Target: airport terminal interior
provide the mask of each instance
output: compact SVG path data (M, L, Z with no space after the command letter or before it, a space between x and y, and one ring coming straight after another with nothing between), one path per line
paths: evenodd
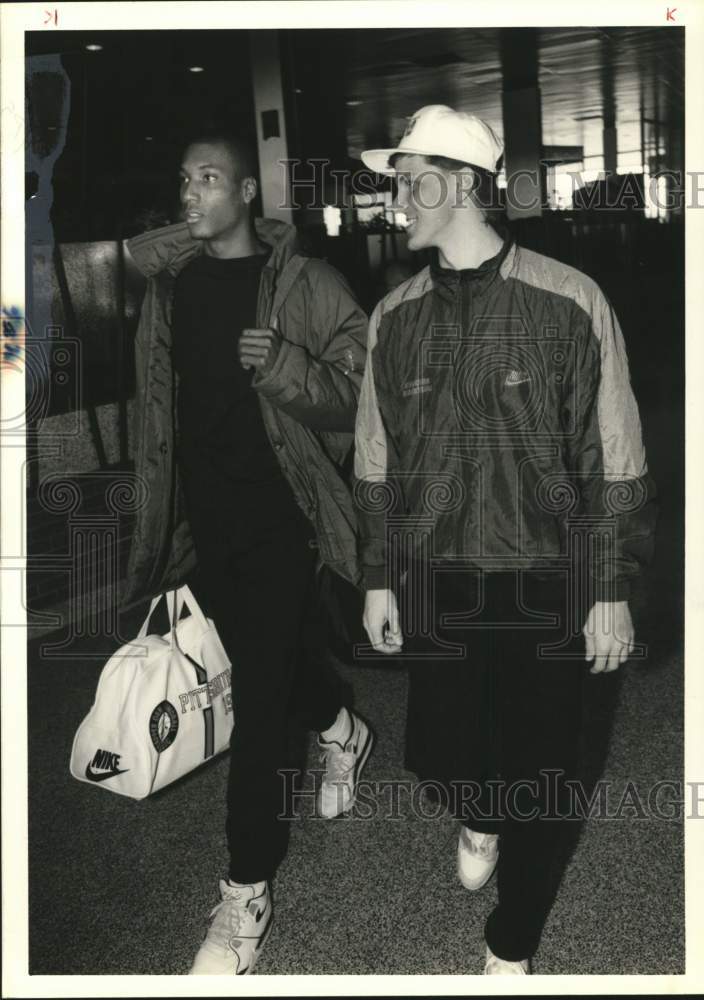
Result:
M367 312L393 285L396 263L410 275L428 263L423 253L410 253L390 183L361 167L361 150L396 145L414 111L427 104L445 104L484 118L504 140L506 156L498 187L506 193L515 170L534 170L541 196L530 205L508 206L508 224L519 243L582 270L596 281L611 301L623 330L649 465L660 498L655 555L630 604L641 654L610 676L585 676L584 779L607 789L608 808L581 825L562 864L560 887L534 963L535 974L682 974L685 960L683 813L689 808L684 786L684 196L684 32L683 28L419 28L284 30L29 32L26 37L27 131L27 558L29 745L29 972L36 975L186 974L226 864L225 801L228 761L225 754L141 802L78 782L68 772L73 736L93 701L101 669L115 650L136 635L147 605L118 605L137 501L131 421L135 388L134 336L145 285L125 250L126 239L178 220L178 165L184 142L202 126L234 130L252 139L259 153L261 213L295 224L309 250L340 269ZM416 777L404 768L404 731L408 682L403 664L355 655L362 636L358 596L345 591L330 622L330 653L377 738L364 779L408 790L396 801L380 790L371 808L326 822L314 816L302 795L288 854L274 882L275 927L256 969L263 974L481 974L484 920L497 899L495 879L480 893L466 893L454 873L458 823L428 796L412 795ZM312 735L299 748L310 769L319 765ZM294 199L280 161L291 161L296 194Z

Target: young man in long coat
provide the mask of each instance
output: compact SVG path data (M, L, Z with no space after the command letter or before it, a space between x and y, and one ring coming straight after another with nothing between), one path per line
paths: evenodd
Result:
M294 227L275 220L255 220L251 210L257 190L253 152L235 136L207 136L188 145L182 160L180 194L185 222L133 238L127 248L148 282L136 340L136 467L146 486L147 502L138 515L128 570L125 602L161 593L183 582L197 564L209 611L232 665L233 730L227 804L227 833L230 852L229 878L220 881L220 898L191 974L245 974L251 972L272 924L269 884L287 849L288 827L281 770L291 768L288 734L293 715L318 734L326 767L317 802L322 816L333 817L353 805L356 784L373 742L368 726L346 705L346 692L327 664L314 602L317 557L351 583L358 582L354 509L342 467L350 448L365 355L367 320L340 274L325 262L301 254Z

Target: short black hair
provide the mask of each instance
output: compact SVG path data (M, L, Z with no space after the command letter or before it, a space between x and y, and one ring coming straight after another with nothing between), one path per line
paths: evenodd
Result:
M454 173L467 168L471 169L473 173L472 187L469 193L472 200L476 206L483 210L486 222L498 230L505 227L505 212L497 182L497 174L475 164L441 156L422 155L427 163L449 173ZM389 166L394 167L396 161L405 154L401 151L392 155L389 160ZM502 163L502 157L498 162L497 167Z
M224 146L229 153L235 167L235 180L241 180L247 177L252 177L258 180L258 160L254 142L244 136L226 131L213 129L202 131L190 136L184 145L184 149L196 144L215 144Z

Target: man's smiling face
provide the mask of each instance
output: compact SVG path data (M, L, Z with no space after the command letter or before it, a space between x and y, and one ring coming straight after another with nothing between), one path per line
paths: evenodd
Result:
M186 150L181 167L180 197L185 219L193 239L212 240L222 239L233 235L241 226L248 224L249 215L247 187L248 181L240 176L240 166L226 144L218 142L201 142L190 145Z
M393 206L396 211L404 212L408 221L408 248L413 251L434 246L440 246L449 233L449 227L456 221L453 209L454 185L452 176L438 167L430 164L423 155L405 154L394 159L398 192Z

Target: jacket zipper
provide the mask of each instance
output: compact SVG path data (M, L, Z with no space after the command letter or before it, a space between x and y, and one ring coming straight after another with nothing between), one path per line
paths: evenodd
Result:
M498 693L498 671L501 667L497 661L499 646L492 631L488 638L487 662L484 666L485 672L486 710L489 723L489 730L487 734L487 778L501 781L501 723ZM466 289L460 275L459 280L459 311L460 333L462 339L469 339L472 335L472 320L473 286L471 280L466 282ZM486 581L484 585L486 595Z
M462 298L463 308L462 327L463 337L469 338L470 334L471 293L471 283L467 282L466 290L463 290L463 294Z

